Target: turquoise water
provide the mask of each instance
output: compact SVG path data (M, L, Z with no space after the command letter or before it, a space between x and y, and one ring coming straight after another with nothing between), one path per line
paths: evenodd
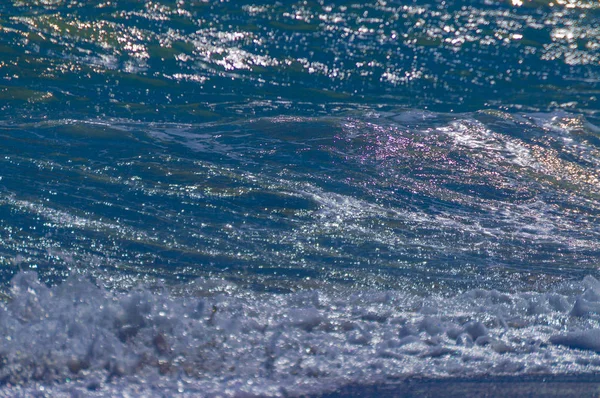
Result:
M388 383L412 377L473 377L485 375L589 374L599 371L600 291L598 264L600 253L600 5L594 1L361 2L296 2L136 1L16 0L0 5L0 274L3 296L0 349L2 394L167 395L288 395L328 393L346 385Z

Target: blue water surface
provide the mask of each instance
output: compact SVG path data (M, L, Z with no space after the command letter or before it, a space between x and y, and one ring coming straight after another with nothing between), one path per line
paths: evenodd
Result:
M598 371L600 226L600 4L591 0L432 1L148 1L13 0L0 3L0 278L5 302L0 327L8 341L1 344L0 383L8 395L38 391L109 396L118 391L139 394L293 395L325 393L345 385L383 383L411 377L587 373Z

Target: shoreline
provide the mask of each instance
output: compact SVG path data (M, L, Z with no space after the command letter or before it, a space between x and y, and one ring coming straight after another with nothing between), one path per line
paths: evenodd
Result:
M438 379L419 377L410 378L394 383L365 386L357 385L349 385L327 394L317 395L321 398L385 397L504 397L516 396L523 397L600 397L600 374L568 375L546 375L500 376L485 376L469 378L442 378Z

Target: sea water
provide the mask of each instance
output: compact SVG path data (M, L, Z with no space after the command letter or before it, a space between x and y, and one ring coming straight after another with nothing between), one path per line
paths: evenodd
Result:
M600 4L596 0L428 1L158 1L6 0L0 8L0 395L145 396L279 396L328 393L345 386L383 384L414 378L594 374L600 371Z

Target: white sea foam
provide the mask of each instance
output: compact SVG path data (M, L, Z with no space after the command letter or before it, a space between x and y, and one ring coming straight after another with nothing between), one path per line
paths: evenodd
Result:
M539 165L535 158L533 157L529 148L522 142L516 139L507 139L507 137L489 130L486 126L473 120L462 120L451 122L448 126L440 127L436 130L447 135L453 139L456 145L474 150L484 150L485 156L492 156L501 162L508 162L523 167L530 167L533 169L538 169Z
M13 278L6 302L0 307L0 379L4 387L0 393L6 395L27 395L37 391L77 395L109 396L117 392L147 395L182 393L227 396L251 395L276 396L321 393L352 383L368 384L385 382L413 376L443 377L454 376L584 373L597 371L600 366L600 314L600 282L591 277L585 278L581 287L565 285L552 292L530 292L510 293L477 289L450 297L439 295L420 296L400 291L342 291L338 288L282 294L261 293L245 290L224 280L202 279L175 289L150 290L143 288L127 292L106 291L80 277L71 277L61 284L50 288L39 282L35 273L20 273Z

